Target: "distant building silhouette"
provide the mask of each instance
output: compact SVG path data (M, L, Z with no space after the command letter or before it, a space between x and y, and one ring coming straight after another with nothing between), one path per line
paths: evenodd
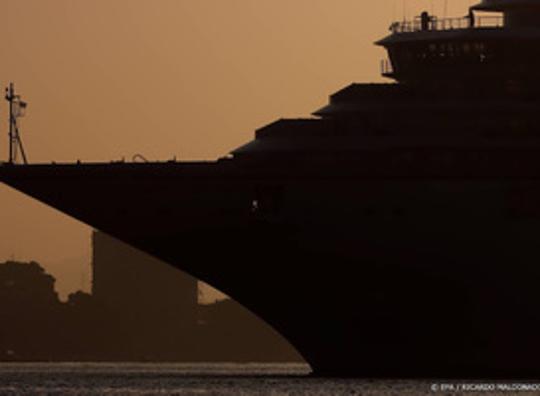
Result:
M198 299L198 283L197 279L178 270L167 264L125 244L101 232L93 232L93 253L92 270L93 274L92 289L93 298L114 310L130 316L135 321L139 321L142 317L146 321L156 320L161 321L165 320L172 324L180 321L185 325L192 325L196 323L196 319Z
M132 338L135 349L145 350L143 358L168 358L169 352L178 357L177 351L183 340L182 334L192 334L197 323L198 289L198 280L182 272L177 269L101 232L93 232L93 255L92 268L93 272L92 293L96 302L104 306L114 317L121 318L127 336ZM156 350L165 352L156 355Z
M233 300L226 300L207 305L198 305L198 280L161 261L101 232L93 232L93 274L92 293L96 303L101 304L115 320L121 319L121 330L133 345L130 355L138 359L165 360L183 359L197 361L297 361L302 359L286 341L266 324Z
M36 262L24 263L8 262L0 265L0 361L125 361L230 362L281 362L302 360L295 350L275 331L236 302L230 299L207 305L198 305L198 280L160 261L102 233L96 232L93 236L93 294L78 292L70 294L66 303L61 302L55 289L55 278L49 274Z

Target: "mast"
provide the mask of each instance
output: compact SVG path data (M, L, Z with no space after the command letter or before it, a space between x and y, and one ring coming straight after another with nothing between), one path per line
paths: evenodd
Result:
M26 102L22 101L20 95L16 95L15 92L14 83L10 83L6 90L6 95L5 99L9 102L9 153L8 164L16 164L19 151L20 153L24 164L28 163L26 155L18 127L17 119L24 116L25 110L27 106Z
M14 84L10 82L9 88L6 89L6 99L9 103L9 156L8 163L13 164L15 159L14 146L13 120L13 103L12 99L14 95Z

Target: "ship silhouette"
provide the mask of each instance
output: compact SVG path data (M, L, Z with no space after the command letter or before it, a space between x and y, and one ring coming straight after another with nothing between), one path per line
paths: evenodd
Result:
M319 376L426 378L539 378L540 332L540 128L540 0L484 0L461 19L439 19L425 12L413 21L392 23L389 36L376 43L387 49L390 59L381 63L383 75L396 81L383 84L354 84L332 95L329 104L307 119L283 119L258 130L254 140L214 162L174 162L2 165L0 179L16 189L191 274L224 291L273 326L293 344Z

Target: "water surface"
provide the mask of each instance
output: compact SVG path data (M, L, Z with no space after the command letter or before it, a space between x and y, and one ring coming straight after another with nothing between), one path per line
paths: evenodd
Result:
M387 381L359 379L321 379L308 377L310 371L308 366L299 364L251 364L247 365L227 364L101 364L73 363L51 364L43 363L21 364L0 364L0 395L18 396L23 395L64 396L109 396L113 395L142 396L158 395L237 396L294 396L345 395L380 396L409 395L419 396L424 395L504 395L517 394L526 396L540 394L540 392L499 391L495 392L489 389L477 392L448 391L434 390L445 382L419 381Z

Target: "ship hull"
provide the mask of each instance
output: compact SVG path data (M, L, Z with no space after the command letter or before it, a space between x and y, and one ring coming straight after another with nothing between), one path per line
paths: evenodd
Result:
M540 180L480 175L476 177L426 175L412 178L397 177L367 178L363 175L335 171L335 176L291 171L285 173L257 172L225 162L201 164L148 164L5 166L0 169L0 179L15 188L200 278L230 295L275 328L294 345L312 367L315 375L393 378L540 378L538 333L540 329L540 289L536 286L540 275L540 215L535 197L540 197Z

